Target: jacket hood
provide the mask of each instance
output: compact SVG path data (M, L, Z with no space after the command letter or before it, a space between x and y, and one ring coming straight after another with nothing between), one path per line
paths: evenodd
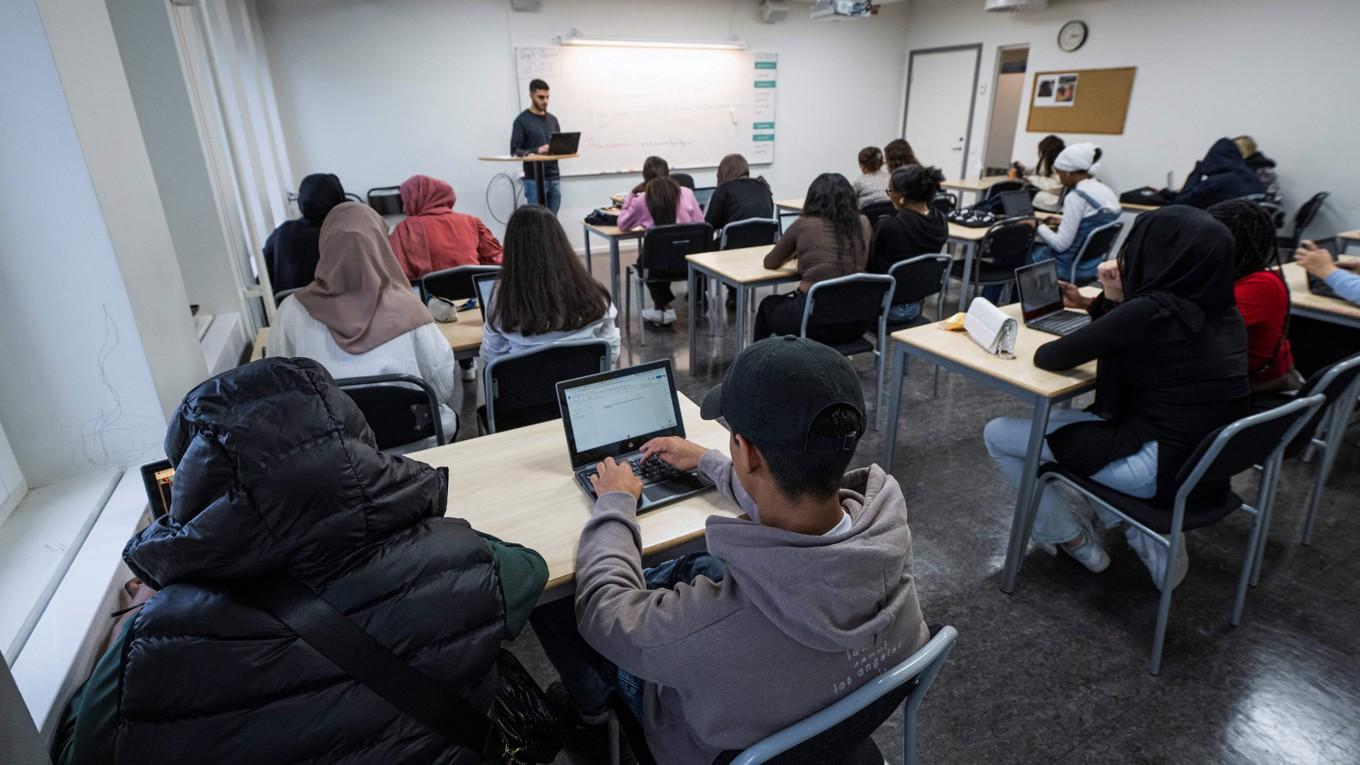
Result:
M1227 138L1219 138L1211 147L1198 167L1198 173L1209 175L1226 172L1243 167L1245 163L1235 143Z
M911 562L911 539L904 497L896 480L875 465L848 473L840 493L841 504L853 521L850 531L828 537L804 535L739 519L712 517L707 522L707 544L711 553L722 560L743 595L784 634L813 650L834 651L870 648L890 628L894 619L916 613Z
M1245 163L1254 170L1260 168L1274 168L1277 163L1262 152L1258 151L1244 159Z
M300 209L305 219L321 224L331 209L346 201L344 189L338 177L332 174L313 174L305 177L299 185L298 200Z
M201 383L184 398L168 429L164 449L175 470L170 511L130 539L123 557L136 574L158 589L183 580L238 580L282 571L303 579L324 578L358 550L428 518L444 514L448 474L414 461L380 453L363 414L318 363L309 359L269 358L240 367Z

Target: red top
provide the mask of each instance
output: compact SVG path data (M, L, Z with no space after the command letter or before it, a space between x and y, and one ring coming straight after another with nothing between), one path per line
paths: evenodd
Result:
M1283 336L1289 304L1287 287L1275 273L1270 271L1259 271L1240 278L1235 285L1236 303L1246 325L1248 336L1248 367L1252 383L1266 383L1282 377L1292 369L1294 364L1289 340ZM1268 368L1262 369L1273 356L1275 362Z
M413 280L431 272L463 265L496 264L501 263L502 247L498 240L479 218L452 211L456 197L449 184L427 176L415 175L400 185L400 192L407 217L398 224L389 237L393 251L406 276Z

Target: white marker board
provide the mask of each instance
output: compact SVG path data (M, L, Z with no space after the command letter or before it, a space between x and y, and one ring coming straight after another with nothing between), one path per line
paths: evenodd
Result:
M537 77L549 82L551 96L549 111L557 117L564 132L582 132L579 158L560 163L563 176L639 172L647 155L663 156L673 169L713 167L728 153L742 153L751 164L769 164L774 160L777 65L776 54L696 49L568 46L564 47L515 49L521 108L529 106L528 82Z

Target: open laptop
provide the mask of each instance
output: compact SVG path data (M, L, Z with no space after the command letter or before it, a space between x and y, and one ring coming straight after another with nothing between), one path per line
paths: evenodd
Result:
M702 210L706 211L708 204L717 187L698 187L693 190L694 195L699 206Z
M483 322L487 320L487 312L488 300L492 294L500 277L500 273L475 274L472 278L477 302L481 310Z
M596 465L607 456L630 464L645 486L637 509L641 512L709 489L713 486L696 471L678 471L656 458L644 461L639 448L650 439L663 436L685 436L679 408L671 359L658 361L560 382L556 386L571 464L578 486L593 500L596 496L589 478L596 473Z
M1017 190L999 193L1005 217L1010 218L1032 216L1035 212L1029 192L1025 190Z
M1021 303L1023 319L1026 327L1047 333L1063 336L1073 333L1090 323L1090 316L1085 313L1064 309L1058 279L1056 260L1048 259L1014 270Z
M555 132L550 135L549 146L547 154L552 155L557 155L574 154L578 151L581 132Z

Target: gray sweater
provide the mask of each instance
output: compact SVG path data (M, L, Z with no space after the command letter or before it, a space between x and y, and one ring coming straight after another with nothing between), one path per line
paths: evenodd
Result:
M743 519L709 517L705 534L709 551L727 565L728 576L718 584L704 577L674 590L645 590L640 557L640 536L631 495L608 493L597 500L578 547L576 611L581 634L592 647L618 666L646 680L643 723L651 750L659 763L708 763L724 750L741 749L826 706L908 657L929 639L915 589L906 505L896 480L874 465L845 475L840 502L853 521L849 532L824 536L802 535ZM698 468L753 519L759 517L757 508L735 477L730 460L715 450L704 455Z

